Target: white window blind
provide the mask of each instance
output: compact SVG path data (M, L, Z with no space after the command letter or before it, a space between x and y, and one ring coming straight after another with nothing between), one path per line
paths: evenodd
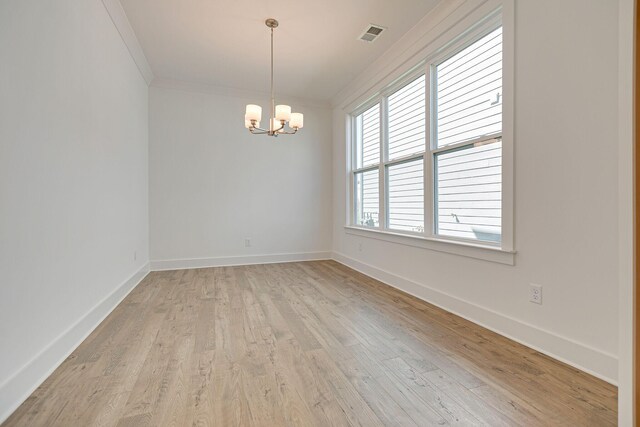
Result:
M426 95L425 90L425 75L422 75L388 97L388 159L391 160L417 153L424 152L426 143L425 136L426 109L425 102Z
M388 226L391 229L402 230L413 232L424 232L424 167L423 157L413 160L388 166Z

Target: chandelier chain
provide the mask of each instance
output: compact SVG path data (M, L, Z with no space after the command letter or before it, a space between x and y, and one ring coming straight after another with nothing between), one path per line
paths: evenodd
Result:
M274 28L272 25L271 30L271 117L275 117L275 108L274 87L274 40L273 42L274 36ZM270 119L269 127L272 127L271 121ZM270 129L273 130L275 129Z

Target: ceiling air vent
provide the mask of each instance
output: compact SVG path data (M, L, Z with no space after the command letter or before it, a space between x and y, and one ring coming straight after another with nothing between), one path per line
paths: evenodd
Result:
M372 42L376 40L385 29L385 27L373 24L369 24L366 30L360 35L359 40L367 42Z

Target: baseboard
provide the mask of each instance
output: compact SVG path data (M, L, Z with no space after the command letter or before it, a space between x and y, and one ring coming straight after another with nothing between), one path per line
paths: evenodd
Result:
M333 252L332 257L335 261L391 286L430 303L488 329L592 375L617 386L618 360L616 356L597 349L513 318L424 285L349 257L339 252Z
M182 259L168 260L155 260L151 261L151 271L178 270L183 269L202 268L245 265L290 262L320 260L331 259L332 255L331 251L321 251L319 252L308 252L296 253L238 256L207 258Z
M97 304L82 317L54 340L10 378L0 385L0 424L4 421L30 396L33 391L49 377L53 372L88 336L113 310L146 276L150 271L148 262L110 294Z

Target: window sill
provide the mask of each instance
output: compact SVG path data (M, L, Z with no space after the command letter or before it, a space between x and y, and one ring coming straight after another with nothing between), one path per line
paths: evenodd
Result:
M368 238L425 249L494 262L509 265L515 265L515 251L504 250L498 247L456 241L437 238L396 233L389 231L353 226L345 226L345 232L348 234Z

